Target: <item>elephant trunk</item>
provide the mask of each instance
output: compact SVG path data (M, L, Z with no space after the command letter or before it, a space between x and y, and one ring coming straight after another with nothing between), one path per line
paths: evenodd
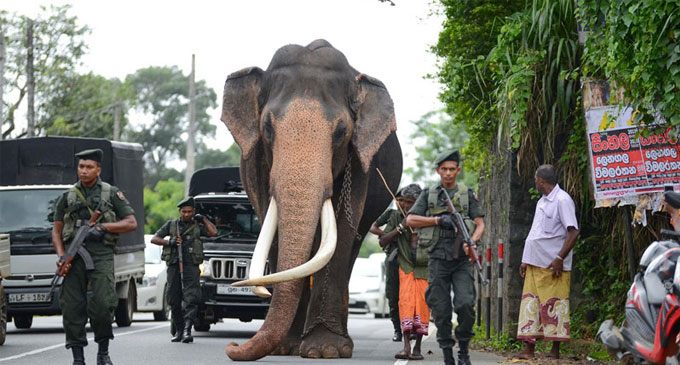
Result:
M298 193L279 190L277 202L279 202L279 249L277 267L277 271L284 271L304 264L310 256L318 222L321 213L322 193L310 199L291 199L285 195ZM262 327L249 341L240 346L232 342L227 346L226 353L232 360L243 361L255 360L268 355L279 345L292 325L302 292L304 279L298 279L274 284L274 293L269 311Z

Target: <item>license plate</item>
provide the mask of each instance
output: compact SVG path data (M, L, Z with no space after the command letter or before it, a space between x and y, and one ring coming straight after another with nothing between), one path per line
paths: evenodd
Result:
M250 287L235 287L229 284L218 284L216 292L221 295L254 295Z
M8 297L10 303L31 302L49 302L51 299L49 293L22 293L18 294L9 294Z

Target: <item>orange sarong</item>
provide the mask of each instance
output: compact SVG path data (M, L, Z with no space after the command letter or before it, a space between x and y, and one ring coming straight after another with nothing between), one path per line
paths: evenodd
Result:
M425 300L425 291L429 285L427 279L416 279L413 271L407 274L399 267L399 312L402 332L407 332L422 335L427 335L428 331L430 312Z
M524 342L535 343L536 339L544 339L550 341L569 341L570 335L569 301L570 281L570 271L563 271L561 276L557 278L552 276L552 270L528 265L526 272L519 317L517 339Z

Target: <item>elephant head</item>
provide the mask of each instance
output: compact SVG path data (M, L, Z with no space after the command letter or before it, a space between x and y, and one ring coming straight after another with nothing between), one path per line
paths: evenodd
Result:
M382 82L358 72L350 66L344 55L324 40L317 40L307 46L289 45L280 48L273 57L266 71L256 68L246 68L227 77L224 90L222 119L241 149L241 172L243 184L264 226L255 251L249 280L241 284L256 286L258 295L267 295L262 285L274 284L274 291L269 312L261 329L244 345L229 344L226 352L233 360L253 360L267 355L275 348L291 326L303 287L303 280L325 266L334 254L337 233L332 198L337 199L338 191L334 191L334 183L346 167L349 156L354 156L364 174L368 173L374 156L396 127L392 100ZM262 277L265 259L276 232L278 235L278 251L274 253L276 273ZM321 241L314 257L315 238ZM321 234L316 234L320 225Z

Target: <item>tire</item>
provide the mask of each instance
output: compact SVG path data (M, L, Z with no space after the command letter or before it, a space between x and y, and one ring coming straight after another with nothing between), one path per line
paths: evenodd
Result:
M128 291L128 295L127 299L120 299L117 307L115 311L115 321L118 327L127 327L131 325L135 309L136 299L136 290L135 286L134 281L131 281L129 285Z
M204 319L203 313L199 313L197 317L197 321L194 325L194 329L197 331L202 332L207 332L210 330L211 324L212 323L210 323Z
M163 309L161 311L153 312L155 322L156 321L167 321L170 317L170 307L167 301L167 284L164 289L162 300L162 307Z
M13 320L16 328L21 329L27 329L31 328L33 319L33 315L29 314L18 314L13 316Z
M4 289L0 283L0 345L4 344L6 338L7 316L7 305L4 294Z

